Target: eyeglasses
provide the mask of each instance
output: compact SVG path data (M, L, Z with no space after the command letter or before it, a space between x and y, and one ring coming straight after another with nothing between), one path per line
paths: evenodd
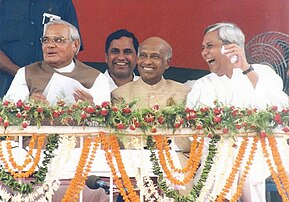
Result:
M67 40L71 40L70 38L66 38L62 36L56 36L52 37L42 36L40 39L41 43L43 44L47 44L51 42L51 40L54 44L61 45Z

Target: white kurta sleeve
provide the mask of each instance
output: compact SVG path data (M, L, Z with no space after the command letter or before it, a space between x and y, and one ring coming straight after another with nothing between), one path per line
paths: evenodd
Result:
M96 79L93 85L89 90L89 93L93 96L93 100L95 104L99 105L103 102L106 101L110 101L110 88L109 83L106 77L103 73L100 73L98 77Z
M4 100L8 100L14 102L16 102L21 99L23 101L28 99L29 97L29 90L26 82L25 75L25 67L23 67L18 70L7 92L3 99Z
M287 94L283 92L283 83L281 77L270 67L266 65L257 65L259 69L255 68L259 76L259 79L255 89L255 101L256 103L260 103L264 102L269 105L275 105L281 107L289 106L288 105L288 98Z

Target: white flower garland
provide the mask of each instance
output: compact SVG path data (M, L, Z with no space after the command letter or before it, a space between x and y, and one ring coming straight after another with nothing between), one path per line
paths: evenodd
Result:
M59 177L62 175L63 167L68 161L71 157L70 153L71 154L75 146L76 142L76 141L75 137L73 137L61 136L59 140L60 141L59 148L58 147L59 154L54 157L51 162L49 170L52 172L48 172L43 185L37 188L34 192L27 194L19 194L13 195L7 192L7 190L1 186L0 187L0 195L3 201L4 202L12 201L15 202L36 202L34 201L43 202L47 202L47 197L50 201L52 199L52 195L58 190L60 186L61 181L60 183Z
M226 182L226 180L229 176L233 166L234 160L234 152L235 148L232 146L236 143L231 139L227 139L224 141L223 137L222 139L222 143L223 145L218 148L218 151L222 151L218 154L218 159L216 171L215 180L214 184L212 188L211 193L208 198L210 200L215 201L217 197L220 193ZM226 157L226 159L223 158Z
M208 177L203 187L200 192L199 197L195 200L198 202L202 202L207 200L210 190L211 192L212 187L214 184L217 171L217 170L219 166L221 157L223 154L223 150L219 148L225 147L224 146L224 143L223 138L217 145L217 152L214 158L214 163L212 166L208 175Z

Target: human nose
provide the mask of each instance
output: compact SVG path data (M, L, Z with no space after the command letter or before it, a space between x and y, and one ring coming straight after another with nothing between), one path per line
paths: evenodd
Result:
M45 45L44 43L45 46L50 47L55 47L56 45L55 41L53 39L49 39Z
M116 57L120 60L124 60L125 58L125 54L123 52L119 52L118 56Z
M208 53L208 50L205 48L203 48L201 52L202 57L205 58L205 57Z
M150 57L146 57L142 59L142 63L147 64L151 64L152 62L151 58Z

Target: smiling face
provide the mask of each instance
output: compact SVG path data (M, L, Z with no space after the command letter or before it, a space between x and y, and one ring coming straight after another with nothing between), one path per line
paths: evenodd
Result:
M106 55L106 62L108 66L110 74L113 77L119 78L119 79L131 77L134 69L136 65L137 59L136 51L133 45L133 41L132 38L124 37L120 37L122 38L112 40L109 47L108 52Z
M219 38L218 31L219 30L214 30L216 31L209 32L205 34L202 44L202 50L201 54L203 58L207 63L209 67L211 72L215 73L219 76L225 75L229 76L232 72L232 66L229 59L221 53L221 49L223 44L223 41Z
M161 80L162 77L164 72L169 66L170 59L166 59L166 54L168 50L168 46L164 41L159 38L155 37L153 37L146 40L141 44L139 52L138 68L140 75L144 82L149 83L147 84L153 85L157 83Z
M50 65L55 68L61 68L70 64L74 57L77 51L78 45L79 47L79 40L71 41L70 33L69 29L67 25L59 24L54 24L48 26L45 33L44 32L44 37L46 37L50 39L48 43L44 44L42 44L42 48L44 61ZM60 37L64 38L63 43L59 44L55 43L52 39L56 37Z

